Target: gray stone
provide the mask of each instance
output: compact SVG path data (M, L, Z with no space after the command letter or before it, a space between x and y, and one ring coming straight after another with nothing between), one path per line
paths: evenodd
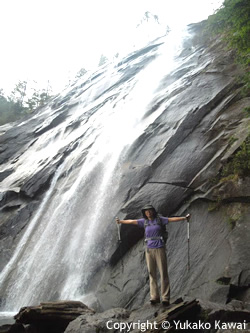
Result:
M83 314L94 314L94 311L81 302L75 301L62 301L58 302L54 302L42 303L38 306L29 307L25 307L20 310L18 314L15 315L16 324L29 325L33 331L37 331L47 333L51 332L56 333L56 332L61 333L65 330L69 323L70 322L78 317Z
M64 333L92 332L96 331L101 332L115 332L115 330L110 330L107 326L108 321L118 323L127 321L128 318L131 312L121 308L114 308L101 313L90 315L86 315L78 317L78 318L70 323Z
M144 256L143 231L134 226L121 226L122 243L117 243L117 231L113 217L128 218L137 218L141 216L141 208L146 203L152 203L163 216L179 216L188 212L192 214L190 222L190 269L188 270L188 259L187 226L185 222L169 224L169 236L167 250L172 300L184 295L209 301L215 301L223 305L232 300L248 303L249 295L250 268L249 263L250 238L249 177L214 184L214 180L220 173L222 167L233 155L249 133L249 119L244 117L243 109L249 105L249 98L242 98L237 78L241 71L234 63L231 52L225 51L222 41L213 38L206 45L199 34L186 41L187 48L178 56L184 61L170 73L164 76L155 89L156 94L147 107L144 120L154 116L157 111L162 110L136 140L121 153L118 177L115 168L116 192L110 203L108 193L102 218L102 229L95 231L95 251L88 269L82 273L87 276L82 287L85 294L94 293L92 301L99 312L114 308L138 309L149 300L148 275ZM2 206L0 231L3 268L11 256L23 232L37 211L46 194L57 169L66 161L68 166L58 180L53 195L62 187L65 194L76 180L93 143L88 143L88 134L94 130L91 126L82 132L75 132L85 125L105 104L119 98L127 98L127 94L118 95L123 84L130 90L131 79L156 57L161 44L157 42L134 53L117 66L117 77L104 78L104 69L95 72L88 82L78 82L68 93L58 96L48 105L15 126L5 128L1 133L1 163L5 171L1 172L1 183L14 176L26 150L32 154L34 146L42 135L50 133L50 140L58 140L60 125L76 111L80 116L67 125L64 135L77 134L71 142L40 162L33 174L17 177L12 188L3 189L1 199ZM63 286L64 278L69 272L64 272L64 266L56 262L60 284L53 280L53 294L49 284L45 286L45 295L59 295L59 288ZM103 166L100 162L90 173L84 184L86 194L99 181L103 171ZM80 221L83 205L86 210L91 199L80 190L76 194L74 212ZM88 105L88 100L84 100L84 93L92 95L93 106L80 115L79 107ZM79 157L74 154L82 142L87 141ZM202 24L190 27L191 31L198 33L201 28ZM107 80L103 86L97 84L100 79ZM85 329L90 331L90 315ZM86 324L83 316L77 326ZM232 137L239 139L231 144ZM100 105L98 99L101 95L103 99ZM39 149L47 148L41 145Z

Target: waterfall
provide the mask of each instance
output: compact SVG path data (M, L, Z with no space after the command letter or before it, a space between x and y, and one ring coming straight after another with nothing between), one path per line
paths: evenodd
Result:
M162 78L179 66L181 59L177 57L181 50L183 39L187 37L187 29L178 34L174 31L158 40L151 44L152 48L145 52L138 52L129 56L118 63L107 64L94 73L88 74L73 86L68 88L58 99L67 97L69 111L65 120L55 127L45 131L49 123L58 116L60 109L49 105L32 116L40 120L40 126L34 130L38 133L37 139L20 155L14 172L2 182L3 188L15 189L17 183L33 175L46 166L59 160L59 151L65 147L74 147L58 165L49 187L22 236L8 264L0 275L0 284L4 311L16 311L23 306L32 305L45 301L61 299L81 299L86 293L85 287L95 271L97 263L105 263L108 259L112 245L112 235L105 242L105 246L99 243L103 232L115 217L120 204L116 198L127 150L144 131L167 107L163 106L150 113L152 101L167 93L159 90ZM167 90L176 89L177 81ZM116 234L116 226L114 222L113 231ZM5 168L10 168L6 163Z

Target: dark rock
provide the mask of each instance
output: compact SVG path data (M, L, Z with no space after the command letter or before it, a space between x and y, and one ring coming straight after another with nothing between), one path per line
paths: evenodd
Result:
M219 323L240 323L244 324L245 322L245 326L241 326L246 328L248 328L248 324L250 321L250 313L249 311L239 310L229 311L231 310L214 310L216 311L211 311L208 316L208 322L210 322L213 329L209 331L214 332L218 331L214 328L216 321L217 325Z
M26 196L31 198L35 197L38 193L42 193L43 192L49 187L50 181L55 172L55 167L51 166L45 168L38 172L29 179L27 179L20 189L20 193Z
M211 294L210 299L212 302L223 303L221 304L225 303L225 299L226 301L229 297L229 291L230 287L228 286L221 286L217 288L215 292Z
M0 181L1 181L10 175L13 171L12 169L8 169L10 170L6 170L2 172L0 172Z
M19 127L13 127L11 128L2 135L0 137L0 143L2 152L0 156L0 164L4 163L14 156L22 151L26 151L25 150L30 144L34 136L33 137L34 124L36 124L36 120L32 119L33 120L30 120L28 127L27 124Z
M33 331L41 333L63 333L70 321L74 320L79 316L86 313L91 314L95 312L82 303L77 301L60 301L62 302L57 302L41 303L39 306L27 307L22 308L16 316L15 314L16 324L29 325L30 327L29 331Z
M135 333L146 331L147 326L147 331L154 332L161 332L165 331L160 329L162 322L167 321L171 322L174 320L184 320L188 318L191 320L197 318L200 311L200 307L197 301L193 300L194 301L180 302L177 304L173 304L166 308L166 307L160 304L152 306L151 304L146 304L140 308L131 312L127 311L124 309L111 309L102 313L98 313L92 316L81 316L70 323L65 332L65 333L96 332L94 331L103 332L112 332L127 331Z
M200 297L225 304L234 297L246 298L247 289L240 289L238 294L230 296L232 285L237 285L241 280L247 286L249 275L248 269L243 274L241 268L248 267L249 240L249 232L247 225L250 215L249 207L234 203L228 204L219 210L209 211L210 201L195 200L189 207L192 217L190 224L190 271L187 270L187 251L186 226L182 224L170 224L168 228L169 234L167 245L167 250L169 265L170 284L173 299L182 293L195 297ZM105 310L112 304L118 306L120 301L125 307L128 303L127 298L130 298L129 308L133 308L135 302L137 307L147 301L149 297L143 288L148 288L146 264L143 254L144 248L142 240L128 252L108 273L106 269L106 276L102 280L102 286L96 295ZM236 219L236 227L232 230L230 225L231 217ZM131 274L133 278L132 290L126 287L126 282L131 284ZM205 225L201 226L200 221L201 215ZM121 292L125 298L119 297ZM225 281L231 281L224 286ZM119 256L119 250L116 255ZM140 303L136 303L140 299Z
M18 242L27 225L30 221L33 212L37 207L38 203L36 202L24 203L19 201L17 204L11 202L7 204L3 207L3 214L2 212L3 217L1 221L0 228L0 244L1 248L0 261L0 269L3 269L6 264L10 259L12 254L15 249L15 244L13 244L13 240Z
M3 325L1 325L0 328L0 333L8 333L11 327L11 325L7 324Z
M67 116L67 112L63 112L65 113L61 113L53 119L52 120L49 125L45 126L41 128L39 128L35 131L35 135L38 136L46 132L47 131L52 129L57 126L65 120Z
M221 306L236 301L247 307L249 300L249 266L250 238L249 178L215 184L214 180L223 166L235 153L249 131L249 119L244 118L243 111L249 104L249 99L241 97L241 88L237 80L240 70L233 62L232 53L226 51L220 40L211 39L207 45L200 36L185 40L186 49L177 57L180 61L171 73L161 75L162 80L155 85L153 99L147 102L142 122L147 124L134 142L126 145L110 178L106 179L105 168L109 164L111 153L108 146L104 147L109 153L104 160L99 159L98 151L93 151L98 161L83 178L85 163L94 148L104 125L102 116L106 112L120 112L112 109L122 100L126 101L137 80L137 75L160 54L161 43L154 44L130 55L119 64L117 74L108 76L104 68L99 69L85 81L69 89L64 95L56 97L51 103L23 121L4 129L0 138L2 171L1 221L0 232L3 267L10 258L29 222L39 212L38 223L49 233L39 234L36 241L32 238L38 228L34 228L30 243L24 246L30 251L30 247L41 249L31 263L18 266L30 268L25 274L28 278L22 285L29 285L37 267L42 267L42 276L32 296L42 299L59 299L65 283L71 284L71 274L76 274L79 281L77 291L83 294L94 293L92 299L99 311L115 308L139 309L149 298L148 275L144 256L143 231L134 226L121 226L122 243L118 243L114 217L127 218L139 218L144 203L152 203L163 216L182 215L189 212L193 215L190 224L190 269L188 270L186 223L170 223L167 249L172 300L182 295L218 302ZM89 216L97 218L98 222L91 232L92 242L82 241L83 231L89 222ZM16 267L12 267L2 287L3 294L17 282L10 279ZM25 162L35 152L38 156L33 170L25 170ZM79 323L90 331L92 314L87 314ZM190 26L190 31L200 31L202 24ZM82 252L81 243L88 244L88 255ZM145 316L151 316L149 307L145 307ZM52 260L47 271L47 256ZM238 141L231 144L231 137L237 137ZM104 191L103 186L107 180L109 187ZM100 192L102 197L99 202L95 199ZM62 166L62 173L56 178L57 172ZM23 288L18 300L22 302ZM44 244L38 244L40 239L45 239ZM45 204L46 194L51 194ZM60 213L54 215L59 207ZM29 252L25 258L32 257ZM94 126L98 124L96 133Z
M127 320L129 316L130 312L124 309L119 308L115 308L106 311L102 313L98 313L93 315L86 315L78 317L78 318L70 323L65 331L65 333L89 332L96 332L94 331L103 332L114 332L114 330L109 330L107 327L107 323L109 320L113 322L119 323L127 321Z
M214 190L214 193L215 197L220 197L220 199L226 202L250 202L250 179L249 177L245 177L244 179L241 178L233 180L229 180L219 184Z
M6 203L15 199L18 199L19 197L19 191L9 190L8 191L2 192L0 194L0 207L3 207Z
M24 333L28 332L33 333L37 333L39 332L35 332L33 329L33 331L31 330L27 330L23 325L19 323L14 323L16 324L11 325L8 330L8 331L5 332L12 333Z
M145 55L143 54L147 53L153 49L156 48L162 44L163 43L157 43L159 44L154 44L146 47L138 51L134 52L135 53L131 55L126 58L120 63L118 63L118 66L120 66L132 60L134 60L142 55Z
M33 211L37 207L37 203L33 202L30 203L26 205L23 205L23 207L17 209L15 213L12 212L10 217L6 220L4 224L1 228L0 235L0 239L5 238L3 237L12 236L14 239L20 231L24 228L29 221Z

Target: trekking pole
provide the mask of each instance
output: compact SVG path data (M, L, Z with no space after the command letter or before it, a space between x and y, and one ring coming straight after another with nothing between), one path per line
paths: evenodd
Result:
M189 224L190 214L188 214L187 216L186 214L187 226L187 233L188 249L188 262L187 267L189 272L190 268L190 228Z
M122 272L124 272L124 265L122 257L123 257L122 245L121 236L120 227L121 229L121 225L122 224L118 223L117 222L119 222L119 218L117 217L116 217L117 228L118 230L118 243L119 243L118 247L120 254L121 264Z
M121 238L120 229L120 225L121 224L117 223L118 235L118 241L121 242ZM118 216L117 218L116 216L116 221L119 220Z

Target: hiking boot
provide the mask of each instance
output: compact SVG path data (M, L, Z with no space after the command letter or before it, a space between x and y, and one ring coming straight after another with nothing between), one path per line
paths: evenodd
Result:
M154 301L154 299L150 299L150 303L153 304L161 303L160 302L160 300L159 299L155 299Z
M167 306L171 305L169 304L171 303L167 300L163 300L162 303L162 305Z

